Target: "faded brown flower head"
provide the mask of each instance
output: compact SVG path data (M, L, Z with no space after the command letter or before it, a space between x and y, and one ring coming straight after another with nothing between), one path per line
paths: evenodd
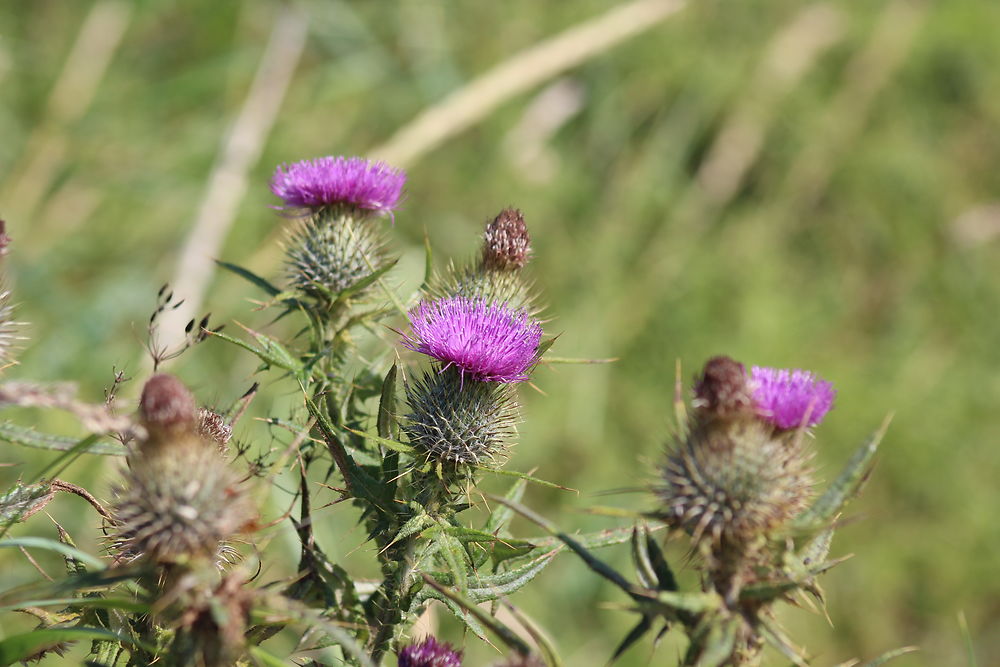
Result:
M515 271L523 267L527 262L531 252L530 238L524 218L520 210L507 207L486 226L482 256L484 266L491 270Z
M752 412L754 404L751 391L747 383L747 376L744 365L726 356L717 356L706 362L702 374L696 381L694 388L695 399L694 407L704 413L717 417L725 418Z
M232 426L228 423L222 415L208 408L200 408L198 415L198 433L205 439L215 442L218 446L220 451L225 452L233 434Z

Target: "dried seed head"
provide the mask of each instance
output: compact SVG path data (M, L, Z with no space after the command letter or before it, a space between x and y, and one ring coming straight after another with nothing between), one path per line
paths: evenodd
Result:
M407 386L407 398L410 410L402 426L411 444L421 450L431 462L471 465L500 465L506 460L506 452L516 435L516 425L518 421L518 407L513 385L478 381L465 377L454 367L440 372L434 371L425 372L421 379Z
M216 412L207 408L200 408L198 415L198 433L205 439L216 443L220 451L224 453L233 434L232 426L225 420L223 416Z
M509 271L517 271L527 263L531 253L530 236L523 216L520 210L506 207L494 220L487 224L484 235L484 243L482 251L482 263L487 270Z
M694 389L695 399L693 406L703 414L720 418L734 417L738 415L751 413L754 405L744 365L726 356L717 356L707 361L701 375L697 380Z
M197 411L194 397L180 380L170 374L155 374L147 381L143 388L139 404L139 415L143 424L150 432L179 431L190 431L194 429Z
M18 334L25 323L16 321L14 317L15 308L10 302L10 291L0 288L0 370L16 363L15 355L19 348L19 341L23 341L24 337ZM2 233L0 233L0 241L2 241Z
M716 422L706 428L696 428L668 454L661 485L657 492L664 505L663 514L668 524L685 530L698 542L709 539L713 545L725 540L731 544L749 544L780 526L805 508L812 486L809 456L801 443L776 436L771 425L757 420L737 420L729 422Z
M428 636L421 642L406 646L401 649L398 656L398 667L461 667L462 651L456 651L450 644L439 642L432 636Z
M344 209L324 212L300 221L286 243L286 270L290 286L318 300L328 300L367 277L384 266L386 261L381 236L372 221L357 218Z

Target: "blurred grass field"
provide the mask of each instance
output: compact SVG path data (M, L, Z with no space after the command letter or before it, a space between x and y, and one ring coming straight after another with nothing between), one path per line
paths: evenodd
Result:
M406 157L409 195L390 232L409 282L420 272L425 229L441 266L474 253L483 222L508 204L524 210L534 238L533 276L544 296L560 356L619 359L607 365L558 367L538 373L539 392L524 392L526 419L511 466L581 490L579 495L531 489L528 503L566 528L607 527L615 521L582 513L587 506L648 504L640 494L597 496L597 492L647 484L669 432L675 360L688 378L709 355L725 353L751 364L811 368L838 386L837 408L818 430L818 465L827 480L889 411L895 415L875 472L834 545L834 554L857 554L825 578L830 620L803 610L782 614L791 632L825 666L910 643L923 649L893 665L969 665L960 613L980 666L1000 662L1000 151L1000 4L973 0L815 3L769 0L760 3L690 2L631 37L504 100L466 129ZM292 48L287 91L265 88L263 100L281 104L273 126L262 129L260 159L247 159L246 193L227 185L238 209L219 256L275 278L281 270L273 246L282 223L266 185L274 164L316 156L402 150L387 140L426 109L517 53L616 7L611 2L361 2L234 3L35 0L0 5L0 212L14 241L5 267L30 339L8 378L77 381L85 398L98 402L116 367L142 377L146 323L161 284L174 280L177 262L234 119L240 114L275 23L297 10L307 30L300 56ZM568 666L602 665L632 624L632 616L602 605L624 601L567 555L512 600L554 636ZM225 346L209 341L171 366L206 401L231 402L250 385L254 363ZM267 315L252 312L253 289L230 275L214 275L202 306L218 321L264 326ZM49 510L88 551L99 549L96 521L78 498L58 498ZM330 508L327 550L345 557L362 543L348 510ZM38 470L52 455L2 446L0 486ZM66 475L106 498L115 461L86 459ZM648 641L629 651L620 665L671 664L679 648L669 640L654 652ZM20 554L2 553L4 587L39 576ZM277 413L295 396L280 384L257 401L258 414ZM247 421L240 436L270 446L266 430ZM55 533L40 515L12 533ZM495 653L470 641L469 664L484 664ZM44 427L72 431L74 424L24 412ZM625 568L626 549L603 554ZM0 618L5 635L21 621Z

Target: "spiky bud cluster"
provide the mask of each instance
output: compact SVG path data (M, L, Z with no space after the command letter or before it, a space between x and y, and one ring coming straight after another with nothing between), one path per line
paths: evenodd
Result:
M437 641L433 636L428 636L423 641L403 647L398 653L398 667L461 667L462 661L462 653L449 644Z
M286 269L288 282L291 287L321 302L329 302L342 292L384 267L386 262L381 234L372 219L373 214L392 213L399 202L406 174L381 162L370 162L361 158L325 157L277 167L271 181L272 192L283 200L286 208L305 214L286 242Z
M509 384L478 381L465 377L454 367L443 371L431 370L424 373L421 378L407 385L407 400L410 408L402 427L411 444L419 449L430 462L467 466L496 465L504 463L508 448L516 436L516 425L518 421L518 407L513 386Z
M438 280L433 290L436 295L444 297L460 297L473 300L503 303L520 310L535 311L534 300L530 284L526 282L521 272L531 256L530 236L522 212L516 209L508 208L503 210L485 226L484 241L477 261L458 269L452 268L446 276Z
M256 516L255 509L238 476L221 457L217 444L200 435L194 398L183 384L173 376L161 374L152 377L143 388L138 416L147 434L130 454L121 485L116 490L114 547L120 560L147 559L157 563L170 563L193 559L217 559L233 552L226 542L251 526Z
M659 491L666 521L690 534L697 543L703 543L718 551L722 548L744 553L804 509L810 496L813 483L805 439L788 430L789 424L811 425L817 423L832 402L832 389L827 382L820 385L808 374L757 368L751 377L742 365L726 356L710 359L696 383L691 423L670 452L663 470L663 485ZM818 389L822 405L818 406L816 396L809 398L807 386ZM810 405L818 419L803 423Z

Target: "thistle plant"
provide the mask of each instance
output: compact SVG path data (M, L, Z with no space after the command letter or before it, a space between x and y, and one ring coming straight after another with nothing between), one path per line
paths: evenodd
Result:
M68 553L66 577L0 593L5 605L35 609L42 625L19 638L13 660L30 658L90 638L89 665L283 665L268 639L281 633L291 641L290 661L371 666L395 662L401 667L459 667L464 651L430 636L414 642L412 626L433 606L455 616L466 628L468 641L496 639L509 650L497 667L560 665L554 648L539 630L529 643L497 618L497 609L568 549L627 594L641 620L613 658L656 627L679 627L690 641L681 665L755 665L766 642L800 665L806 660L773 620L774 605L804 595L823 601L817 578L837 562L826 560L837 518L867 472L878 438L863 447L827 492L817 494L812 468L812 433L833 405L833 386L808 372L746 367L724 356L709 360L695 382L689 411L678 401L678 426L635 524L573 537L521 504L528 483L564 488L510 468L520 420L519 393L535 382L539 366L565 360L546 356L554 340L544 336L537 300L526 270L533 249L523 214L509 207L488 221L473 260L436 272L430 252L420 289L401 294L388 278L395 265L388 230L409 223L398 211L407 175L392 166L355 157L323 157L279 166L269 183L288 230L283 268L273 281L231 262L218 263L264 292L262 323L236 337L203 319L189 322L182 347L164 351L155 342L158 314L177 306L172 291L161 289L149 328L152 368L136 399L119 399L127 378L117 370L105 404L87 405L62 385L7 381L0 384L0 403L63 410L77 417L86 436L71 439L0 421L0 437L16 444L64 452L45 472L0 494L0 523L4 530L39 513L61 491L84 497L94 509L107 551L95 556L77 549L69 532L58 527L58 539L8 543ZM259 359L258 380L294 390L298 405L277 415L266 405L263 423L291 434L277 447L264 447L259 434L233 428L256 394L257 383L227 410L202 405L181 379L158 368L182 355L197 354L207 341L234 346ZM319 506L354 507L376 580L365 579L329 555L315 534ZM83 454L121 457L124 462L102 488L87 491L49 473ZM681 591L661 547L661 534L688 543L701 577L699 590ZM637 569L636 584L598 559L592 550L630 542ZM0 297L0 367L9 364L13 328L6 291ZM486 504L478 485L488 476L511 479L507 493ZM278 562L267 545L278 536L295 542L296 562ZM517 537L509 529L517 513L542 526L544 534ZM266 500L273 489L290 501L277 511ZM8 242L0 227L0 252Z

